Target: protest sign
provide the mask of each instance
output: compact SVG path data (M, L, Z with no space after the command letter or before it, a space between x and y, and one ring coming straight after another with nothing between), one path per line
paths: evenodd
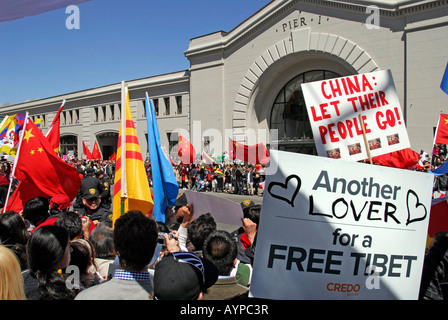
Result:
M341 158L351 161L365 160L369 158L369 150L372 157L411 147L409 140L400 104L390 70L373 72L301 84L317 150L319 156L334 158Z
M195 192L188 190L184 191L187 201L190 205L193 205L194 213L193 217L196 218L202 214L210 213L212 215L216 222L233 225L242 225L243 213L242 209L240 204L224 198L205 193Z
M264 193L250 293L254 297L270 299L418 299L431 203L433 177L425 173L300 154L271 150L270 162L276 162L278 169L273 172L269 167Z

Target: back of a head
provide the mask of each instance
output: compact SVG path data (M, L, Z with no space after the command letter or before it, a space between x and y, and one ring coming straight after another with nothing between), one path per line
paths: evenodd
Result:
M15 245L16 244L26 245L28 240L29 236L26 225L19 213L13 211L9 211L0 215L0 242L3 244Z
M68 211L66 212L61 212L58 217L54 224L54 225L61 226L65 228L69 231L70 236L70 240L73 240L80 236L82 232L82 223L81 216L76 212L72 211Z
M49 200L44 197L36 197L29 200L25 205L22 214L23 218L31 223L35 226L40 222L46 219L49 215Z
M243 210L244 216L244 217L249 219L253 222L257 224L257 227L259 224L261 208L263 206L259 205L255 205Z
M116 252L119 258L121 268L131 271L142 271L150 262L153 256L157 244L158 234L158 228L155 220L147 217L140 211L132 210L119 217L115 222L114 229L114 243Z
M204 241L208 236L210 234L218 228L214 219L210 213L206 213L201 215L197 218L189 225L187 230L189 239L197 251L198 250L202 250L203 245Z
M235 260L237 256L237 245L235 240L229 232L222 230L216 230L209 235L204 242L203 249L203 254L205 258L213 263L218 270L220 276L228 276L233 268Z
M87 240L81 239L76 239L78 240L71 241L70 245L72 250L70 257L70 264L78 267L81 273L87 273L89 268L92 263L92 258L94 254L91 250L90 245Z
M39 271L44 273L54 271L54 268L62 257L69 240L69 233L65 228L58 226L48 225L40 228L33 232L28 242L28 260L31 271L35 273Z
M19 262L15 254L11 250L4 246L0 244L0 300L26 300L20 266Z
M69 232L63 227L51 225L46 225L33 232L28 242L28 248L27 255L30 271L35 274L42 294L53 300L74 299L74 291L68 288L63 278L57 273L58 264L64 257L69 241Z
M111 228L101 224L94 229L90 235L89 240L93 246L96 254L96 258L106 259L110 259L114 257L115 251L113 236L114 232L115 231Z

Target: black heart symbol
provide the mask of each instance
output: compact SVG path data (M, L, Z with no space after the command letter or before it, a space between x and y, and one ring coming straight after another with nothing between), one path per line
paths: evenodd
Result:
M411 223L423 220L425 219L427 214L427 210L425 206L421 203L419 202L419 198L417 194L412 190L408 190L407 197L407 202L406 200L408 216L406 223L406 226L410 224ZM421 206L424 210L424 215L421 217L417 217L413 219L411 219L411 211L409 207L409 195L412 194L415 196L415 209Z
M285 201L293 207L294 207L294 200L301 187L301 178L296 175L291 175L286 178L285 183L275 182L271 182L268 187L267 190L270 195L275 198ZM275 193L271 192L271 189L276 186L286 190L288 188L288 184L291 179L296 179L297 181L297 185L295 190L291 198L292 199L289 199Z

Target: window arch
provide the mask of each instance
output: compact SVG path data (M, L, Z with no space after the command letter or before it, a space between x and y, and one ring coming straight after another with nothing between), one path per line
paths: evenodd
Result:
M334 72L326 70L312 70L300 74L289 81L286 84L279 92L272 106L270 117L270 129L277 129L278 137L278 149L295 152L312 154L316 154L311 127L301 87L302 83L317 81L333 78L340 77L340 75Z

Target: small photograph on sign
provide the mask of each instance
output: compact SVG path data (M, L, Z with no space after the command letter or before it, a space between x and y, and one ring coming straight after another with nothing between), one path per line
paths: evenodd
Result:
M399 135L398 134L395 134L387 136L388 145L394 145L400 143Z
M327 153L327 157L330 158L337 159L341 158L340 148L336 148L334 149L329 150L325 153Z
M352 144L348 146L349 154L352 155L358 154L362 152L361 146L360 143L354 143L356 144Z
M377 139L373 139L368 141L370 151L371 150L373 150L381 148L381 139L379 138L375 138Z

